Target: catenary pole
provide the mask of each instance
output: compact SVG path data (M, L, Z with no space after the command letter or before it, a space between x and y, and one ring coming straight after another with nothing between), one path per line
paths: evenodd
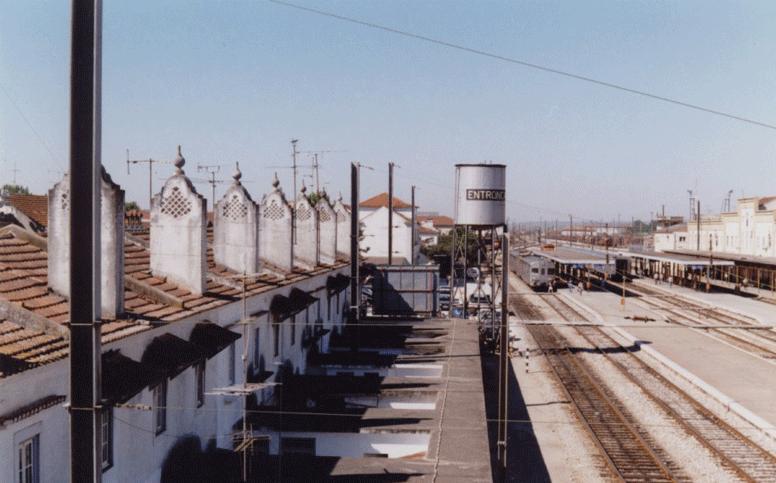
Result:
M389 178L388 201L388 254L387 259L388 265L392 265L393 257L393 179L394 163L389 161Z
M101 482L101 402L100 289L100 233L101 135L100 131L101 39L101 0L73 0L71 14L70 117L70 254L70 286L77 289L71 290L69 303L70 317L70 354L69 359L70 379L70 482Z

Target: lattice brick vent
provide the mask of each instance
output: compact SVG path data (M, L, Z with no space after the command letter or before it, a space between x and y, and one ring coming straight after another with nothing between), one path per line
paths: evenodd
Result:
M61 193L60 204L62 210L67 210L69 207L69 194L67 191Z
M332 219L330 212L330 211L323 208L322 208L320 209L319 210L319 218L321 222L330 222Z
M248 208L246 204L234 193L231 198L224 203L222 213L225 218L235 221L243 220L247 216Z
M273 199L269 204L264 207L262 215L264 218L272 220L279 220L285 218L285 210Z
M298 213L297 215L299 220L301 221L305 221L309 219L312 215L312 211L307 205L303 203L298 209Z
M192 202L184 197L181 193L179 187L172 187L172 194L163 198L161 202L161 213L177 218L189 214L192 208Z

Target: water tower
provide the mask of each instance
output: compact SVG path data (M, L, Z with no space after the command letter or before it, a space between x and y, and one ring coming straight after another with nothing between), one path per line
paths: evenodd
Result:
M490 328L490 335L495 336L494 323L497 300L502 296L502 277L498 272L497 262L502 262L508 254L502 253L500 236L506 233L505 218L505 184L506 166L502 164L483 164L456 164L455 186L454 225L451 253L450 285L451 289L451 312L456 308L463 311L464 318L476 310L479 321L491 320L484 328Z

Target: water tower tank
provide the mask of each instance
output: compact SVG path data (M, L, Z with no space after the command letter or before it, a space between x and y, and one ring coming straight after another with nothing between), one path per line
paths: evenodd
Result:
M456 164L455 225L492 226L503 225L505 221L505 178L506 166L501 164Z

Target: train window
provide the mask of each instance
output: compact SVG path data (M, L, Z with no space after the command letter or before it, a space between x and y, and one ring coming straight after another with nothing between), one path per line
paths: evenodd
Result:
M533 273L539 273L539 269L537 268L532 268L531 271Z
M553 275L555 274L555 270L554 268L550 268L547 270L547 274L549 275Z
M543 275L547 274L546 273L545 269L541 269L541 274Z

